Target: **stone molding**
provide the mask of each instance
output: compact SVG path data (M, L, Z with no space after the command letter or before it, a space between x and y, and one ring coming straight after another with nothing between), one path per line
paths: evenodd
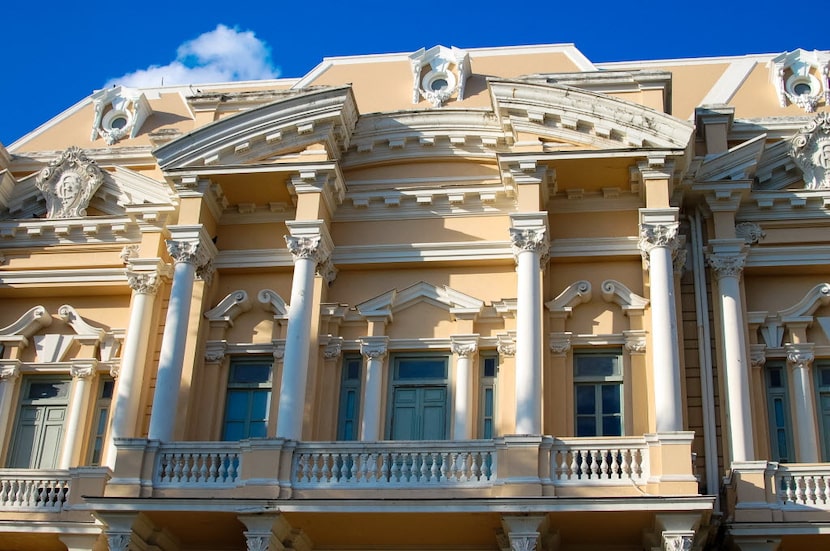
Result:
M46 201L47 211L46 215L48 219L80 218L86 216L86 210L92 197L104 181L104 174L94 161L88 158L80 148L73 146L66 150L37 175L35 185L42 193Z

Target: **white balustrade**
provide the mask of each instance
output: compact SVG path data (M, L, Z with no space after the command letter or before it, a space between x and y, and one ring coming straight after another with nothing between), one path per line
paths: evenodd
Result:
M68 471L62 470L53 471L33 470L14 470L2 469L0 473L0 511L27 511L60 512L67 499L70 486L70 477Z
M774 477L777 497L779 502L784 505L792 505L807 506L826 509L830 509L830 466L824 465L820 466L814 465L779 465Z
M589 485L594 484L629 484L633 481L644 482L648 477L648 454L646 442L641 438L624 438L581 438L555 439L551 451L551 477L554 485L567 484Z
M154 475L154 485L174 487L236 486L241 473L241 452L238 445L201 442L195 445L179 444L162 446L159 450L157 458L157 465Z
M496 457L495 446L488 442L431 442L393 442L357 444L350 442L300 443L295 451L292 473L292 484L299 488L364 487L480 486L491 485L496 478Z

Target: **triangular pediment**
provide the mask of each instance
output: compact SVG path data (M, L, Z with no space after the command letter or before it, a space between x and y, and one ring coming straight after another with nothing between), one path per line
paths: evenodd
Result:
M351 88L347 86L315 90L290 96L265 105L222 118L168 143L153 152L164 171L191 170L229 166L268 164L277 161L284 156L293 156L296 162L296 155L308 149L318 150L329 160L338 159L348 144L357 119L357 108Z
M544 141L556 141L597 150L639 148L687 149L694 127L689 123L645 106L604 94L560 84L544 84L510 80L491 80L489 84L493 105L503 127L512 129L514 135L533 135Z
M436 286L423 281L399 291L393 289L374 298L357 305L358 312L365 317L386 317L417 304L425 303L443 309L452 314L473 314L481 311L484 302L446 286Z

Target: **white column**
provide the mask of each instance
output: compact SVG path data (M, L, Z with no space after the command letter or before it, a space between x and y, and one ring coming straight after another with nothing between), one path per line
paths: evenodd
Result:
M647 261L650 285L652 345L652 355L656 424L657 432L683 431L683 420L679 352L673 266L673 256L679 244L677 233L678 223L641 223L639 245Z
M727 407L732 461L754 461L753 423L750 405L750 374L744 333L745 327L739 279L745 262L744 244L743 240L729 240L730 243L712 245L712 251L707 258L718 282L723 355L723 363L725 370L725 384L727 395Z
M164 329L148 437L163 441L172 441L175 423L187 336L188 324L196 269L205 263L207 256L202 245L196 240L167 240L168 252L175 262L172 285Z
M478 347L478 335L464 335L460 336L452 336L451 348L455 358L455 380L454 409L453 440L464 440L473 438L473 432L472 392L474 386L472 376L473 359Z
M20 360L0 360L0 445L6 441L6 437L7 431L12 430L11 424L12 414L12 405L15 400L16 387L20 376Z
M798 444L798 454L797 461L801 463L815 463L819 461L819 457L815 427L816 423L811 372L811 368L814 360L814 345L810 343L786 344L787 362L792 374L793 394L795 401L795 426Z
M365 359L365 374L361 420L360 437L362 441L376 441L381 440L381 409L383 389L383 367L388 345L388 337L383 336L361 338L361 353Z
M542 317L541 274L541 260L548 250L548 244L545 226L510 228L512 244L518 267L517 300L516 365L515 369L516 383L516 426L515 430L517 434L541 434L542 427Z
M117 389L113 405L108 442L103 464L113 469L116 455L115 438L132 437L137 420L140 392L138 392L142 385L143 373L149 341L154 303L160 280L157 270L143 272L135 271L132 263L127 271L128 282L133 292L130 316L120 367L118 371ZM152 259L155 264L159 259Z
M276 436L296 440L302 439L302 428L305 411L305 402L313 301L313 285L315 273L322 256L321 235L285 236L285 240L294 260L294 270L291 295L288 312L288 320L278 414Z
M60 454L57 465L57 469L67 469L74 466L72 461L77 461L76 455L82 442L85 440L82 433L82 421L89 395L90 380L94 374L97 360L83 360L72 364L70 371L72 378L71 395L69 403Z

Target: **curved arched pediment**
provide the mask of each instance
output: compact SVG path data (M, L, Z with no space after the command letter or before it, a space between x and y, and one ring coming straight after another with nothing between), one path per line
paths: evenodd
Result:
M350 86L322 89L293 95L266 105L223 118L195 130L157 149L154 153L162 170L190 169L208 166L234 166L265 163L281 155L302 151L315 144L322 144L329 159L336 159L347 146L357 118L357 108Z
M671 149L686 149L694 131L692 124L645 106L610 96L560 84L542 84L517 81L493 80L489 82L493 105L505 128L512 128L514 134L525 133L590 149L654 148Z
M447 286L437 286L421 281L401 291L392 290L355 306L359 313L366 318L375 317L391 318L392 314L416 304L425 302L446 310L453 315L474 315L480 312L484 305L484 302Z

